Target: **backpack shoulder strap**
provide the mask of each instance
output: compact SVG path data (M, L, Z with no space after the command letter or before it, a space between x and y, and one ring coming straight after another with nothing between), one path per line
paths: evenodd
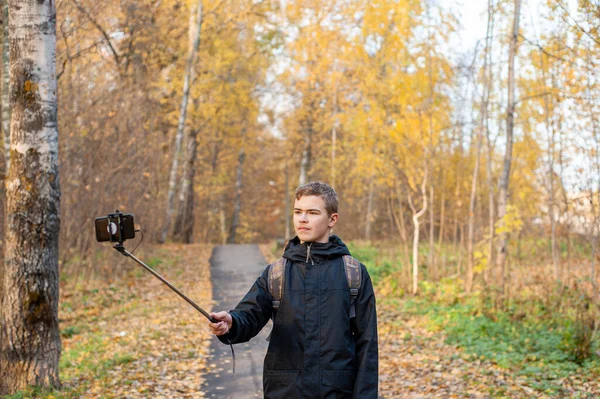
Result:
M274 311L277 311L280 305L283 293L285 270L287 262L285 258L282 257L275 262L269 265L268 279L269 289L270 293L272 297L272 303Z
M358 295L361 284L361 273L360 262L351 256L349 255L344 255L343 257L345 273L348 283L350 290L351 299L350 314L350 318L355 317L355 300Z

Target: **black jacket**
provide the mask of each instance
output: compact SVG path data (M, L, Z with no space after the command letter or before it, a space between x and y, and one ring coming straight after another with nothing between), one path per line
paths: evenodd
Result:
M378 390L378 352L376 306L372 283L365 267L361 264L361 287L355 303L356 318L349 318L350 294L348 283L344 274L343 255L349 254L347 247L337 236L331 236L328 243L301 243L297 237L288 243L283 257L288 259L284 281L284 292L280 307L276 314L268 350L265 358L263 375L264 399L376 399ZM246 295L231 313L234 322L228 334L218 337L223 342L239 343L245 342L256 336L272 316L272 300L268 290L268 266Z

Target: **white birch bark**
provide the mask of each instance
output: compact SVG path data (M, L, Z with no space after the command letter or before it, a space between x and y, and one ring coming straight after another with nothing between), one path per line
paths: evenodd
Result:
M3 26L2 59L1 105L1 112L2 126L1 124L4 151L5 157L6 169L7 173L10 166L10 112L9 89L9 58L9 40L8 17L8 0L2 0Z
M506 145L503 166L498 186L499 190L498 201L498 218L500 226L503 226L507 209L509 192L508 191L510 173L512 158L515 105L515 62L518 40L521 0L515 0L515 4L513 26L509 49L508 70L507 126L506 141ZM498 248L496 260L496 266L499 273L501 273L501 291L505 291L506 272L505 268L507 253L508 235L505 231L498 234Z
M490 51L492 23L491 14L491 4L488 4L488 17L486 33L486 42L484 56L484 64L483 69L484 71L483 92L480 111L480 122L478 127L476 147L475 162L472 178L468 219L467 266L465 277L465 290L468 294L472 291L474 276L474 233L475 211L475 205L478 179L481 160L481 153L483 142L484 130L486 127L488 108L490 85L488 78L488 56Z
M56 47L56 17L55 2L46 0L9 0L10 58L11 146L13 158L7 181L6 272L4 281L6 293L2 300L0 372L0 390L12 392L30 385L59 386L58 364L61 348L58 324L58 243L60 223L60 196L58 164L57 92L55 67Z
M172 164L169 176L169 181L167 197L166 217L161 236L161 241L165 242L171 226L171 222L174 215L174 202L177 183L178 168L186 120L192 74L200 42L200 37L203 7L202 0L199 0L196 7L191 10L189 31L190 37L186 67L184 77L182 101L180 108L180 114L175 139Z
M413 240L412 255L413 282L412 293L416 295L418 291L418 252L420 229L420 219L426 211L428 206L427 191L426 187L428 179L428 167L426 166L421 187L421 194L423 202L423 207L418 212L414 206L410 193L408 196L408 202L413 214L412 218L414 229Z

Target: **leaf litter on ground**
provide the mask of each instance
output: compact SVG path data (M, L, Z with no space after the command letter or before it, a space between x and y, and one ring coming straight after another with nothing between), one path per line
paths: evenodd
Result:
M127 265L128 272L121 278L94 278L86 290L78 290L63 282L60 313L63 349L60 367L65 396L93 398L201 398L202 371L207 367L207 351L211 337L204 317L157 279L138 266ZM183 245L169 244L147 250L141 260L148 259L148 264L202 307L209 311L212 307L212 292L209 263L212 246L200 244Z

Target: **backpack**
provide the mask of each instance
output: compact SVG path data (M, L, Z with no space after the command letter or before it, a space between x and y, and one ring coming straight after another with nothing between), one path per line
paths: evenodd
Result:
M274 312L278 310L283 296L283 292L285 271L287 264L287 259L281 258L269 265L268 280L268 287L272 297L272 304ZM344 255L343 258L344 266L344 270L350 291L351 298L350 311L350 318L355 318L355 307L354 303L358 295L361 283L361 275L360 264L356 259L349 255Z

